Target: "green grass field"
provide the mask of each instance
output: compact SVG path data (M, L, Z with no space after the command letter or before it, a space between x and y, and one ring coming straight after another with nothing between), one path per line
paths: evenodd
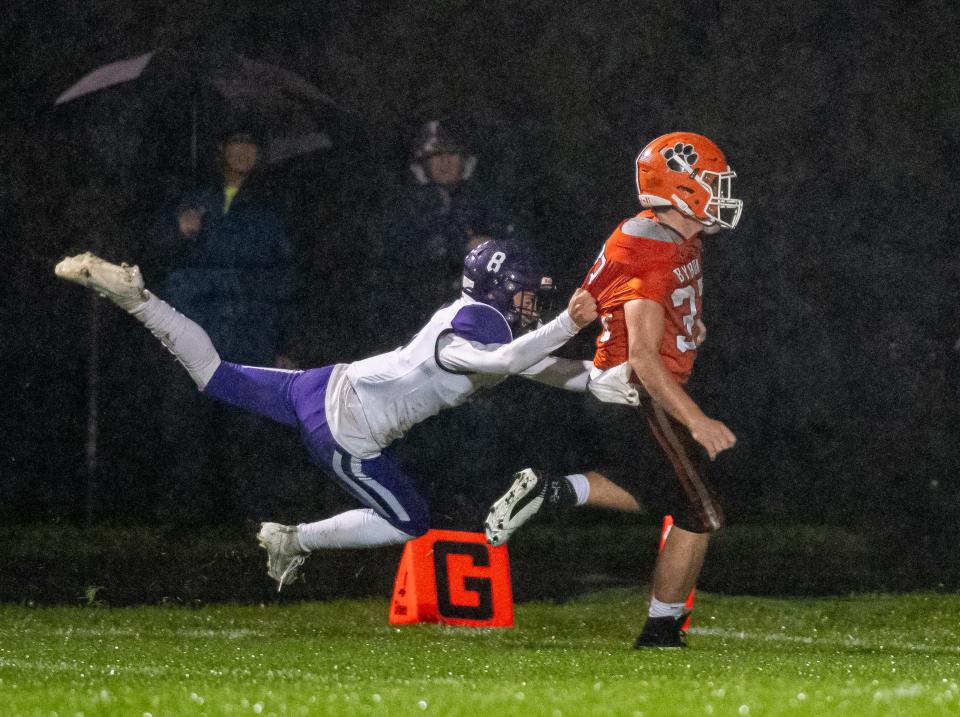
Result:
M700 596L687 650L637 652L629 648L642 620L646 602L642 590L614 590L564 604L518 604L514 629L481 630L435 626L390 627L386 622L387 600L252 606L221 605L199 608L40 608L0 606L0 715L51 717L206 715L548 715L738 716L749 715L958 715L960 706L960 595L858 596L811 600Z

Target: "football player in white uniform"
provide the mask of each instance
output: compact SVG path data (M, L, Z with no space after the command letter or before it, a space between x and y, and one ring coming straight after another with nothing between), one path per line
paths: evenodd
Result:
M263 522L257 538L268 553L268 573L281 587L294 581L308 553L317 549L371 547L405 542L426 532L430 526L428 507L413 481L394 460L389 447L411 427L446 408L457 406L479 389L495 385L510 375L520 374L548 384L573 390L586 390L591 363L548 356L596 318L595 299L578 288L559 317L540 326L537 296L546 281L529 252L518 245L490 240L476 248L465 258L462 296L439 310L407 344L393 351L348 364L337 364L309 370L285 370L238 365L221 359L204 329L146 289L138 267L112 264L88 252L62 260L55 268L56 275L95 290L137 318L175 355L203 394L298 429L311 459L364 506L317 522L289 526Z

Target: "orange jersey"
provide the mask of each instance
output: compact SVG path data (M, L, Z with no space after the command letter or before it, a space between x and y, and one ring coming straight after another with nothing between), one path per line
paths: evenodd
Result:
M628 339L623 306L626 302L638 299L650 299L659 303L664 307L665 326L659 352L664 364L678 382L685 383L690 376L697 353L694 332L696 321L701 316L702 278L700 235L678 244L676 233L658 223L653 212L645 211L621 224L608 239L581 286L596 299L603 330L597 339L594 365L601 369L610 368L628 361Z

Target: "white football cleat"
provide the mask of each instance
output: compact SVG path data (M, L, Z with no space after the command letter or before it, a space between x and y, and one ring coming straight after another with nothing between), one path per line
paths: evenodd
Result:
M90 252L85 253L63 259L54 268L56 276L92 289L122 308L128 311L143 303L147 299L143 278L138 267L125 264L116 265L106 261Z
M257 536L259 543L267 552L267 569L268 575L278 582L278 592L286 585L292 584L298 577L300 569L310 552L302 549L298 537L298 528L271 522L261 523L261 528Z
M544 501L546 492L546 483L536 471L529 467L514 474L514 482L508 491L492 505L484 523L486 539L490 545L497 546L505 544L516 530L525 523L539 511Z

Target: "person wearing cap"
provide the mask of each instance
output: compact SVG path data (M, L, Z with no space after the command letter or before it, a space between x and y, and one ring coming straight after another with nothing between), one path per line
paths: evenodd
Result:
M220 146L220 154L223 177L222 191L223 195L223 215L228 213L233 200L258 165L260 154L260 143L253 133L239 130L228 135ZM180 207L177 216L178 229L181 235L187 238L192 238L199 234L203 224L204 206L188 202Z
M281 354L281 327L293 292L294 270L293 245L281 215L264 194L258 180L261 161L261 142L255 129L240 125L223 133L218 149L215 176L208 183L184 197L175 207L172 222L164 219L153 233L145 262L154 272L164 275L163 290L190 314L201 317L211 329L215 339L229 343L231 352L259 365L274 365ZM256 332L246 330L254 324L259 328Z
M184 197L157 222L145 248L144 265L160 279L159 288L186 314L201 319L215 342L250 364L289 368L283 344L294 290L295 272L294 246L280 212L268 199L260 181L262 143L255 128L238 123L222 133L210 180ZM187 449L170 453L180 457L164 466L159 489L162 494L162 516L203 518L206 512L216 512L218 502L229 502L229 495L218 487L224 476L240 469L241 462L229 444L244 445L260 429L256 422L195 401L190 384L176 379L165 384L160 407L165 444Z
M466 253L487 239L495 210L488 193L483 192L474 179L478 159L461 139L439 120L432 120L422 125L413 144L409 168L415 184L411 203L407 206L410 222L422 232L446 239L445 243L463 251L456 261L457 266Z
M493 229L499 222L498 201L489 190L478 182L475 175L478 159L466 142L443 121L432 120L421 124L412 141L408 156L407 171L398 177L384 206L382 227L379 231L384 295L387 304L401 298L409 307L404 323L391 327L389 336L381 336L385 343L401 341L459 286L463 259L471 249L494 235ZM425 274L432 276L430 285L421 287L415 296L409 296L406 288L412 279Z

